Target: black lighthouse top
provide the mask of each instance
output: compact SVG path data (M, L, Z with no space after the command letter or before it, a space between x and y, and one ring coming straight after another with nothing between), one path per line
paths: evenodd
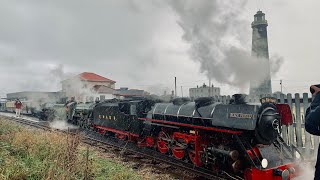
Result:
M254 20L251 25L252 27L252 28L264 26L264 27L268 26L268 23L266 19L265 21L265 14L261 11L259 10L254 16Z

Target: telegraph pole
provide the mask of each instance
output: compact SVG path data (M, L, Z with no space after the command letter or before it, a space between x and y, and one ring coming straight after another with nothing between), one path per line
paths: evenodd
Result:
M280 80L281 92L282 94L282 80Z
M211 90L211 78L209 78L209 96L210 98L212 93Z
M181 97L183 97L183 87L181 85Z
M177 87L176 80L177 80L175 76L175 90L174 97L177 97Z

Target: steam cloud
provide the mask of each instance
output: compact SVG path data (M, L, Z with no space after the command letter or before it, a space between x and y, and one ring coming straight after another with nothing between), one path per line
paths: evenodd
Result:
M284 58L281 56L276 54L272 56L271 55L270 61L271 69L271 73L273 74L277 73L280 69L280 68L284 62Z
M230 1L216 0L202 0L198 1L188 0L170 0L168 2L179 18L178 23L183 31L183 39L190 44L190 48L189 52L192 59L201 63L201 72L206 74L210 78L214 79L218 82L242 88L244 84L247 84L250 80L261 81L265 80L265 73L269 66L266 66L267 59L258 59L251 57L250 42L250 38L251 32L249 19L243 16L245 7L247 0L234 0ZM279 70L283 60L280 56L276 56L276 60L270 60L272 73L275 73Z
M315 167L314 167L313 163L299 163L302 165L299 167L302 167L301 171L302 171L300 176L294 179L299 180L313 180L314 178Z

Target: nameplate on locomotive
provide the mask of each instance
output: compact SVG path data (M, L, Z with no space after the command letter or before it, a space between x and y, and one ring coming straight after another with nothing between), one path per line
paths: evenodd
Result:
M254 115L252 114L236 113L230 113L229 116L230 118L245 119L253 119L254 117Z
M116 121L116 117L114 116L102 115L100 115L98 116L100 120L104 120L102 119L108 120L112 120Z
M268 103L278 104L277 103L277 99L273 97L265 97L260 99L261 104Z

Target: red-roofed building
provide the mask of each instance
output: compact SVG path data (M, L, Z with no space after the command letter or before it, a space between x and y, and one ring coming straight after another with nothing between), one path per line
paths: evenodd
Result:
M84 81L97 82L106 82L112 84L117 83L114 81L109 79L102 76L98 75L94 73L88 72L84 72L80 74L77 76L81 78L80 79Z
M77 101L82 101L80 102L90 101L98 97L102 99L106 98L108 99L113 97L116 82L112 80L94 73L88 72L83 72L83 73L65 80L61 82L62 84L62 91L66 93L67 98L75 97L76 102Z

